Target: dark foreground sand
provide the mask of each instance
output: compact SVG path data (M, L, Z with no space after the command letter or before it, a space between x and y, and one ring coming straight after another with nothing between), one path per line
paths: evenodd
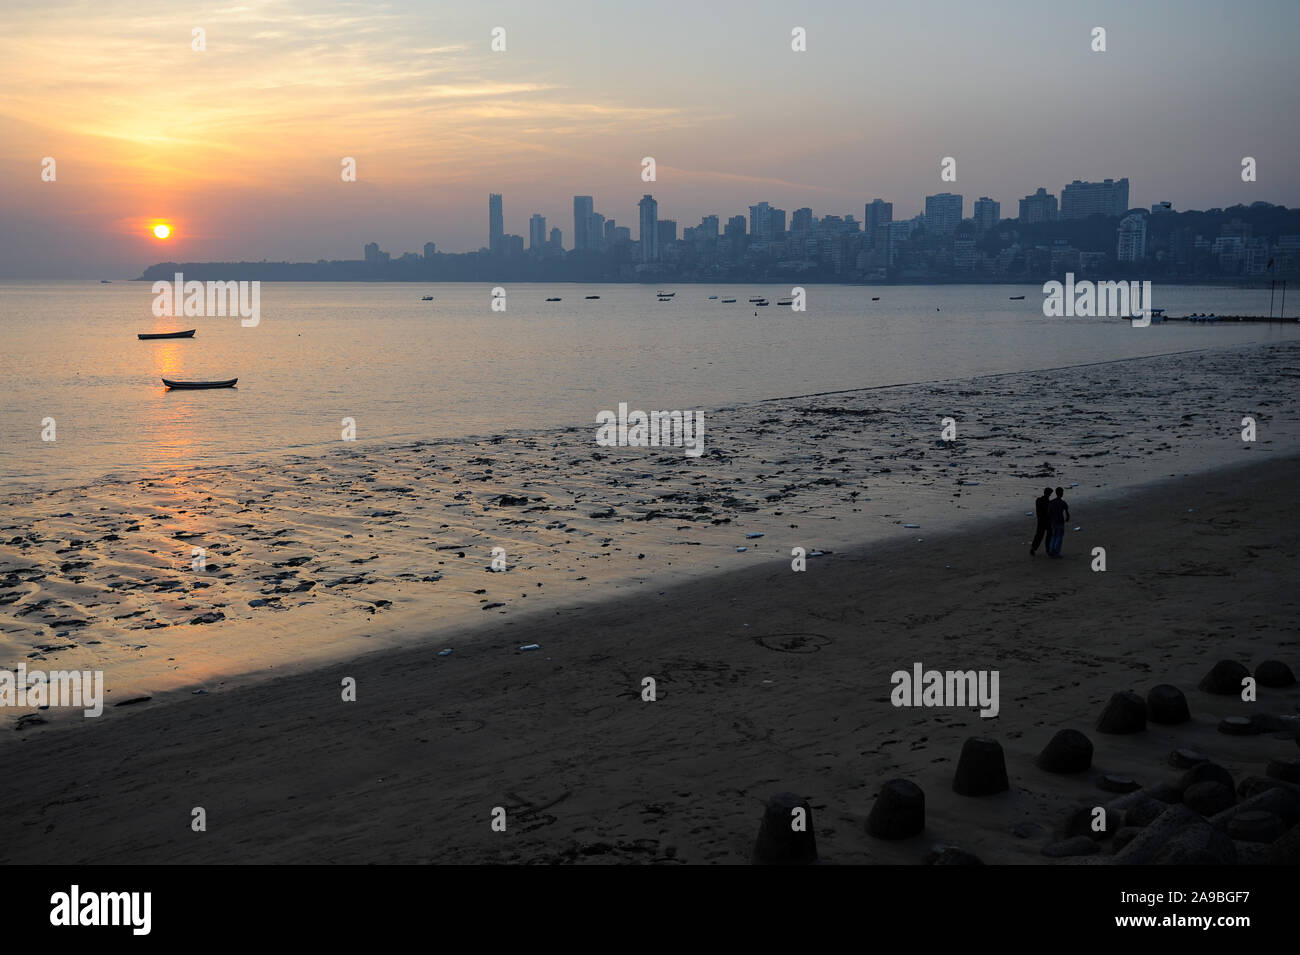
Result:
M1200 692L1195 686L1215 661L1282 659L1298 670L1295 495L1300 459L1290 457L1170 482L1109 499L1077 493L1064 561L1027 556L1030 523L1019 510L982 529L915 539L810 560L806 573L791 572L788 557L643 596L490 624L439 658L440 645L378 653L312 672L212 694L162 696L91 720L62 722L0 736L0 861L8 863L461 862L748 862L765 798L786 789L810 798L821 857L831 863L920 863L935 844L957 844L991 863L1039 863L1071 807L1112 801L1095 783L1101 772L1126 774L1147 785L1180 776L1165 760L1178 745L1202 750L1240 777L1261 774L1270 758L1300 756L1291 732L1232 737L1215 731L1222 716L1297 713L1300 689L1261 689L1258 703ZM983 720L973 710L893 708L889 703L890 673L919 661L928 668L1000 670L1001 713ZM1094 723L1111 693L1160 683L1184 689L1193 721L1122 737L1096 733ZM864 819L882 782L910 778L926 791L929 815L925 834L899 843L880 842L864 832ZM962 742L971 735L991 735L1004 745L1012 790L989 798L959 797L950 786ZM1054 777L1031 761L1056 730L1082 729L1097 747L1091 773ZM1106 547L1108 571L1092 572L1088 550ZM357 702L340 701L342 678L358 680ZM657 679L658 701L642 702L641 680ZM491 831L492 809L506 808L507 832ZM194 806L207 812L207 832L190 831Z

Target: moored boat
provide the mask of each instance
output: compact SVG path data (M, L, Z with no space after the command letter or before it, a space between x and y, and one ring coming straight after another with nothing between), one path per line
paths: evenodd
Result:
M1014 296L1009 297L1009 300L1015 301L1018 300L1024 300L1026 296L1022 295Z
M725 304L728 303L735 303L737 300L734 298L725 298L720 301Z
M163 383L168 389L187 390L226 388L234 387L238 379L234 379L215 381L175 381L163 378Z
M195 335L195 328L183 331L163 333L138 333L138 340L168 339L191 338Z
M562 300L560 297L549 297L545 299L548 302L558 302Z

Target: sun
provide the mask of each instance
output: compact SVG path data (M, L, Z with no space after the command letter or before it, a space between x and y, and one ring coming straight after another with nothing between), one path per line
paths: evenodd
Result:
M161 223L153 226L153 232L156 237L160 239L167 239L171 233L171 228L166 224Z

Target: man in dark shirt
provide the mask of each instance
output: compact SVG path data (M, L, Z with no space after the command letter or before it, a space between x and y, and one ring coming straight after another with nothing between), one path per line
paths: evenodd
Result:
M1051 527L1048 542L1048 556L1059 558L1063 541L1065 524L1069 517L1069 508L1063 498L1063 487L1055 488L1056 498L1051 501L1048 507L1049 518Z
M1052 492L1052 488L1045 488L1041 497L1035 499L1035 507L1037 524L1035 535L1032 542L1030 552L1031 556L1035 555L1037 549L1048 534L1050 529L1049 510L1049 504Z

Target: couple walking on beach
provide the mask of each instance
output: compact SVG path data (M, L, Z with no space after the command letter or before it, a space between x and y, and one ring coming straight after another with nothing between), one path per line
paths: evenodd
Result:
M1037 549L1046 536L1048 557L1060 558L1066 521L1070 518L1068 506L1063 498L1063 488L1058 486L1052 499L1052 488L1044 488L1043 495L1035 500L1036 510L1037 528L1030 550L1031 556L1035 555Z

